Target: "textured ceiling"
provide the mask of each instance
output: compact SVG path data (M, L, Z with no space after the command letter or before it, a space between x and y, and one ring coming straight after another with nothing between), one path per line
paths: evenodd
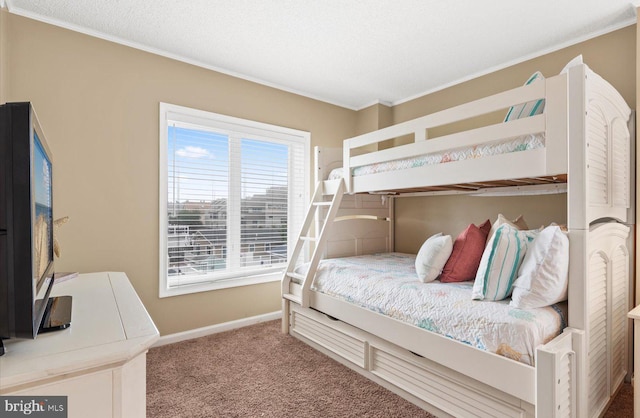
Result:
M349 108L359 109L379 101L395 104L580 41L635 23L635 7L630 0L455 0L110 0L4 0L10 12L82 32Z

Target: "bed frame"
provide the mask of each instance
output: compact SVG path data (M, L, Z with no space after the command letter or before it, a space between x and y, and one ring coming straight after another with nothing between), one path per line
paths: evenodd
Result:
M343 141L342 159L331 150L316 149L317 189L282 283L283 305L283 330L438 416L587 417L600 416L629 372L629 325L626 315L631 305L630 276L633 254L634 193L633 114L617 91L585 65L579 65L562 74L532 85L521 87ZM311 290L314 273L321 258L393 250L393 199L364 193L461 193L556 188L566 186L570 253L568 328L551 342L537 348L535 368L479 349ZM353 177L350 170L359 166L541 132L545 134L545 148L384 173ZM472 118L539 98L547 100L543 115L476 128L427 140L428 129ZM305 246L315 244L308 275L299 275L293 272ZM381 142L412 134L413 143L375 151ZM323 181L329 169L343 164L344 179ZM366 215L358 219L356 212Z

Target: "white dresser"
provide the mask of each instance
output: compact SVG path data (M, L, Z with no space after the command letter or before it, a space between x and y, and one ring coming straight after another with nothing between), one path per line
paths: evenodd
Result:
M0 358L0 395L67 396L68 418L101 417L144 417L146 413L146 351L159 337L158 331L125 274L108 272L84 274L65 282L53 285L52 296L71 295L73 299L71 327L67 329L39 335L35 340L4 340L6 354Z

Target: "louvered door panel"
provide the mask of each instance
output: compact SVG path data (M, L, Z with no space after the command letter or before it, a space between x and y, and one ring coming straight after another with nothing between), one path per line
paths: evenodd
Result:
M593 205L605 205L609 203L609 190L608 177L609 168L608 141L606 121L603 114L598 107L594 105L590 105L587 114L586 125L587 123L587 172L589 188L589 203Z
M612 275L611 304L611 379L613 389L623 379L627 371L627 337L626 337L628 322L627 323L628 301L628 281L627 283L629 261L626 249L622 247L617 247L614 252L611 260L612 266L611 273Z
M615 119L611 127L612 143L612 175L613 205L629 208L629 195L630 157L629 132L625 122L621 119Z
M607 257L600 253L594 253L589 260L588 274L589 292L589 323L588 346L589 368L589 412L600 410L602 405L607 403L609 398L608 383L608 368L607 307Z

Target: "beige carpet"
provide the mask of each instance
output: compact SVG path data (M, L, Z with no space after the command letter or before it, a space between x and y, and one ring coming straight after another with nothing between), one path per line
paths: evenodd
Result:
M604 418L633 418L633 389L631 384L625 383L621 388L605 413Z
M345 367L292 337L280 333L280 321L272 321L236 330L151 349L147 358L147 414L148 418L205 417L434 417L407 401ZM632 417L632 391L629 384L624 386L605 417Z

